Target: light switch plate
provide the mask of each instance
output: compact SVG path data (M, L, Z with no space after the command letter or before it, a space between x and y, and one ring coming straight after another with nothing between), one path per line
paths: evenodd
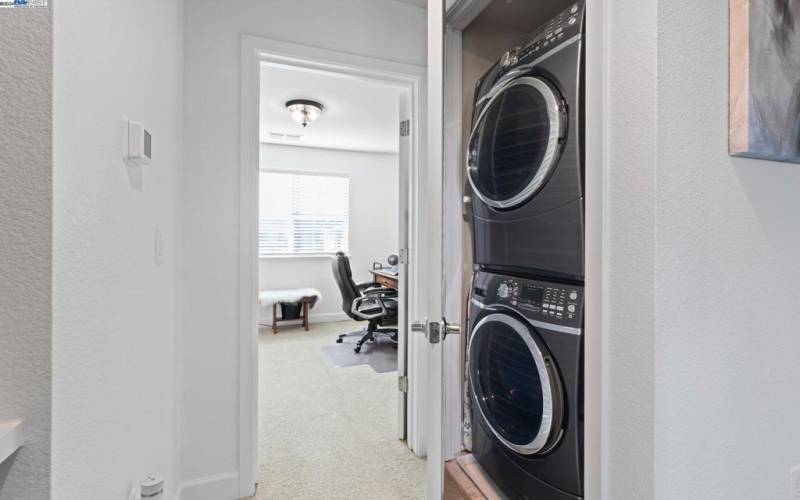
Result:
M800 500L800 465L799 465L791 469L790 475L791 479L791 493L790 500Z
M126 161L130 164L139 166L150 164L152 160L152 135L141 122L133 120L129 120L127 125L128 135L127 143L124 156Z

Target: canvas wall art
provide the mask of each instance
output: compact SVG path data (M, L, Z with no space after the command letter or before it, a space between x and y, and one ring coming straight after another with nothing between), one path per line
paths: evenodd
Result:
M730 85L729 150L732 155L800 163L800 0L730 0Z

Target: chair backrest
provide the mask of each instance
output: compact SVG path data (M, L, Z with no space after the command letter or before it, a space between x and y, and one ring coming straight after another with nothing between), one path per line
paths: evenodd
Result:
M342 309L348 316L354 319L360 319L352 313L351 309L353 301L361 295L353 279L348 257L342 252L337 252L332 259L332 269L334 277L342 297Z

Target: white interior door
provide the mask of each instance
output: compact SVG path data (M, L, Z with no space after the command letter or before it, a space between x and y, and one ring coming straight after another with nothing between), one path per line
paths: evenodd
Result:
M427 100L427 157L424 182L425 224L420 232L425 251L422 261L424 281L420 283L427 298L423 309L428 317L413 325L415 331L424 332L428 340L427 347L428 368L426 408L427 464L427 499L440 500L443 494L445 452L444 447L444 399L443 340L448 330L444 317L444 301L445 281L443 277L443 216L444 184L443 179L444 97L444 0L428 0L428 71Z

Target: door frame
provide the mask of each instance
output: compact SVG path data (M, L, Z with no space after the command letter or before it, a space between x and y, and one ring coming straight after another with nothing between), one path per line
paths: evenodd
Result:
M379 80L402 88L411 105L411 128L412 152L410 156L408 262L419 262L420 218L425 216L419 209L425 186L420 184L424 177L425 97L426 67L419 66L253 36L243 35L241 41L240 167L239 240L239 419L239 449L238 456L240 497L253 496L258 477L258 261L257 239L258 217L258 180L260 148L259 125L260 95L260 66L262 62L288 65L311 71L333 72L347 77ZM408 445L418 455L424 454L425 419L424 413L426 365L424 339L409 334L406 324L408 379L407 409ZM416 316L421 305L416 294L411 292L423 278L419 273L419 266L411 265L408 280L407 318Z
M607 46L607 34L609 29L608 10L609 0L586 0L586 29L591 35L591 43L586 44L585 81L586 86L585 105L586 138L585 209L585 276L584 295L585 299L584 340L584 495L587 500L608 499L608 461L606 457L609 438L608 355L608 346L611 335L608 325L610 302L606 288L609 253L607 238L608 233L607 189L609 173L608 148L608 92L610 63Z
M606 206L608 177L608 112L609 58L607 46L608 20L608 0L586 0L587 31L591 33L591 41L586 50L586 184L586 211L585 250L586 258L584 352L584 473L585 499L590 500L606 499L609 481L606 452L610 438L609 428L607 347L610 334L607 321L610 305L605 289L607 265L609 254L607 236L609 232ZM462 31L490 4L492 0L446 0L444 57L455 60L456 52L460 50ZM445 137L444 144L445 169L460 168L461 163L448 158L461 159L460 136L456 139L448 134L448 127L461 120L461 107L445 105L444 110ZM463 91L460 78L451 78L445 82L446 100L460 104ZM450 424L460 429L461 422L454 423L454 414L447 410L445 415L444 442L448 443L454 434ZM444 379L444 388L454 387L452 380ZM456 69L446 67L445 74Z
M464 261L467 256L463 244L464 240L463 181L462 177L463 153L461 145L462 135L462 66L461 62L462 46L461 32L445 27L443 48L445 64L443 79L445 91L443 106L443 132L442 173L443 201L442 216L446 226L442 228L443 240L442 247L443 253L442 271L445 281L443 299L444 316L451 322L466 324L467 315L463 298L464 274ZM444 399L443 416L446 422L459 424L443 426L443 452L446 460L456 457L463 449L463 435L462 422L464 411L464 381L466 333L443 342L443 350L443 395ZM449 15L445 14L446 23L449 23Z

